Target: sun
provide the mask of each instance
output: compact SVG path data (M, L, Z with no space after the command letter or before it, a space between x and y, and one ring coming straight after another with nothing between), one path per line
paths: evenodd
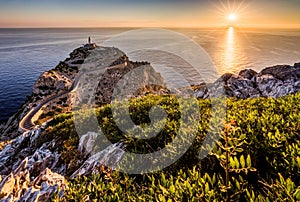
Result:
M227 17L227 19L231 22L233 22L237 20L237 15L234 13L230 13Z

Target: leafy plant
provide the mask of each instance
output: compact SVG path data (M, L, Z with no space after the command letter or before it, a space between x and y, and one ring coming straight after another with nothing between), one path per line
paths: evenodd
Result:
M201 116L198 125L198 133L191 147L177 162L160 172L141 175L126 175L113 170L108 177L103 173L80 177L69 181L65 194L61 200L66 201L86 201L90 200L111 201L300 201L300 195L299 179L300 173L300 135L300 94L296 94L277 99L265 98L248 99L244 100L227 99L227 112L224 127L220 134L220 138L210 154L206 158L199 160L198 155L207 132L211 130L209 126L211 115L211 100L199 100L199 108ZM149 124L149 109L155 105L160 105L166 111L167 121L163 130L153 139L142 141L133 138L119 130L113 118L110 105L105 105L96 110L98 121L102 130L111 142L122 142L126 145L126 149L132 152L146 153L169 143L176 135L180 122L181 114L176 98L171 96L155 96L149 95L143 98L131 100L130 105L130 115L136 124ZM65 142L63 152L71 151L77 146L73 129L72 114L55 117L50 123L45 135L60 136ZM89 111L82 118L82 123L88 123L89 117ZM80 132L84 132L90 129L88 125L83 125ZM120 111L126 107L121 102L119 106Z

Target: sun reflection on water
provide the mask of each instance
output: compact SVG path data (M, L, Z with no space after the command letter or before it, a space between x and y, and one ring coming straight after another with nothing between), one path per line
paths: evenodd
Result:
M226 31L223 39L220 44L222 48L221 49L222 51L217 55L216 56L219 73L221 75L225 73L237 73L240 69L241 64L245 61L245 57L246 57L243 49L242 46L243 45L239 35L242 34L234 27L229 27Z
M226 46L225 45L224 59L224 63L226 70L231 70L234 68L235 64L236 47L235 40L235 31L233 27L229 27L227 31Z

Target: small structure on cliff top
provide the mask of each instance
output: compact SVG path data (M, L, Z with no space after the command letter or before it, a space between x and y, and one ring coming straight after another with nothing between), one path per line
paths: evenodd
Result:
M92 43L91 37L88 37L88 43L84 45L84 47L89 49L93 49L97 47L96 43Z

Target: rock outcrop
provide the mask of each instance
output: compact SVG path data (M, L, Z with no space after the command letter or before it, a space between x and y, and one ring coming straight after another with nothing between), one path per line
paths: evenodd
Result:
M60 155L57 148L61 142L50 138L52 137L43 137L42 132L46 126L46 124L37 127L37 129L23 133L23 134L7 143L0 152L0 175L7 175L11 172L17 169L24 159L24 158L28 158L26 165L26 169L34 176L35 176L46 168L50 168L55 170L63 174L63 167L64 166L60 167L59 162Z
M62 75L55 71L48 71L50 72L45 72L42 74L34 85L33 89L33 93L36 94L43 96L52 95L55 93L61 93L61 91L65 91L70 87L71 83L71 79L67 78L66 76Z
M82 164L80 168L75 171L71 176L71 178L75 178L82 175L89 175L93 173L97 173L99 172L99 168L104 165L110 165L110 168L114 169L117 165L117 164L125 153L124 149L124 145L121 143L110 144L107 148L97 152L91 156ZM88 137L94 138L92 133L91 133L87 135L90 136ZM84 139L86 138L85 136ZM79 147L80 149L80 144Z
M126 66L120 66L112 68L108 68L106 72L102 76L97 87L96 92L96 99L98 104L105 104L110 103L112 98L113 94L120 94L124 95L123 98L128 98L137 97L141 95L145 95L147 93L159 93L160 91L168 93L168 92L165 88L164 80L160 74L156 72L150 64L135 64L128 62ZM152 85L156 83L158 85Z
M48 124L46 124L23 134L6 145L0 153L0 201L49 201L51 194L59 190L61 195L66 185L65 178L69 164L63 161L60 148L64 142L56 139L59 137L53 137L48 139L43 137ZM113 144L100 151L92 151L98 134L94 132L89 132L82 136L79 142L78 153L82 154L83 158L78 162L80 166L75 171L69 175L72 179L81 175L88 175L92 173L105 172L111 169L102 167L107 164L114 166L122 157L124 153L124 149L122 144ZM90 155L91 152L95 154Z
M48 201L51 194L59 189L63 190L65 186L65 178L61 175L51 171L56 171L63 174L66 167L60 163L59 164L60 155L56 148L60 143L54 139L49 141L45 140L40 142L41 146L35 141L41 137L41 131L43 131L46 126L46 124L35 129L25 133L15 139L14 139L3 148L0 153L0 171L2 180L0 184L0 200L11 201Z
M28 158L24 158L26 159L20 164L18 168L15 169L13 173L11 173L4 178L0 184L0 200L3 201L49 201L52 193L57 192L55 191L61 190L60 194L64 194L62 190L66 187L66 181L64 177L56 173L54 173L49 169L47 168L40 172L38 176L34 178L31 177L28 169L27 168Z
M241 99L261 97L270 97L274 98L281 97L286 95L295 93L300 92L300 63L297 63L293 66L285 65L281 65L270 67L263 69L260 73L254 72L256 71L250 69L242 70L238 75L230 74L225 74L218 79L213 85L207 85L203 84L196 87L195 94L198 98L206 98L210 96L208 92L214 92L214 87L220 85L224 86L224 94L229 97L233 97Z

